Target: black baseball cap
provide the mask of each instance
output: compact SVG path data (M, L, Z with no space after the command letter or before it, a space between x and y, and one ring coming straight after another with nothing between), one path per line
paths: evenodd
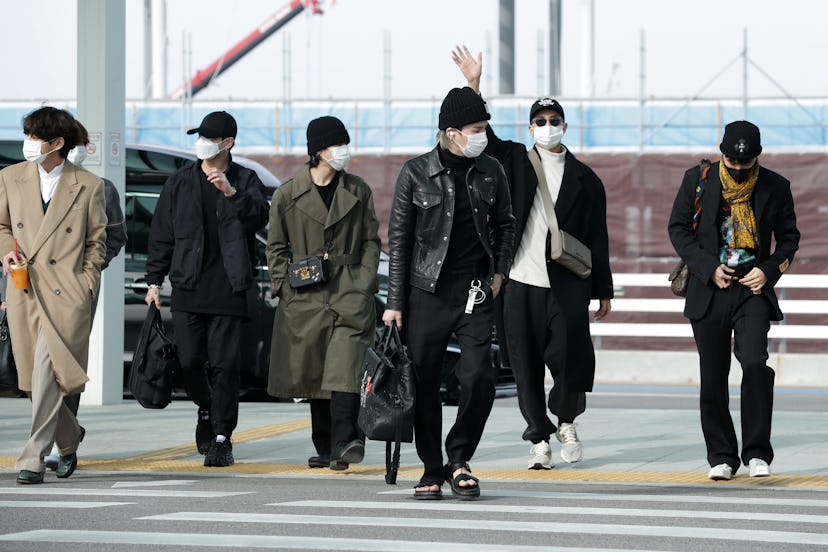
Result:
M530 122L539 111L548 109L557 112L565 121L565 116L564 111L560 104L557 100L550 98L542 98L534 102L530 109Z
M762 151L760 129L754 124L744 120L740 120L729 123L725 127L724 135L719 147L723 155L733 158L741 162L748 161L760 155Z
M197 133L201 136L208 138L219 138L236 137L237 133L237 125L235 120L230 114L225 111L219 111L210 113L204 117L199 127L188 130L186 134L191 135Z

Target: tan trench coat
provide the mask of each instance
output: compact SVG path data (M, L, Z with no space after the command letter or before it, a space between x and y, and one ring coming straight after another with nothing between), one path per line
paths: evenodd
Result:
M330 398L330 391L358 392L365 352L373 343L376 319L373 295L377 289L376 273L379 260L378 220L375 211L370 187L359 177L342 172L329 211L310 178L309 168L305 169L275 192L272 199L267 249L267 257L273 292L280 297L273 330L268 389L271 395L281 397ZM323 253L326 241L325 230L334 235L331 250L332 277L328 282L299 290L291 288L287 280L287 267L292 255L296 261Z
M0 170L0 256L14 250L14 237L18 240L19 251L28 260L29 286L26 290L17 290L8 277L6 297L10 330L17 369L20 389L30 391L36 341L39 331L43 332L58 384L65 394L81 393L88 379L86 374L89 340L92 298L98 293L101 269L105 254L105 229L107 221L105 213L104 187L100 178L67 162L46 213L43 212L37 164L23 162Z

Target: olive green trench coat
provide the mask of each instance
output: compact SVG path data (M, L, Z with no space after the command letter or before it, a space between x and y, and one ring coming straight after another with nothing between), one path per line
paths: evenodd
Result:
M30 391L36 344L39 332L43 334L58 385L65 394L81 393L88 379L86 374L91 318L91 304L98 292L101 269L104 261L106 216L103 184L100 178L65 161L59 182L45 214L43 209L37 164L22 162L0 171L0 256L14 250L14 239L18 242L19 252L28 259L29 285L25 290L14 288L9 277L6 294L8 317L20 389Z
M273 294L279 297L274 326L270 362L268 394L288 398L329 398L331 391L358 393L364 356L374 340L376 320L374 294L377 290L377 271L380 247L377 218L370 187L359 177L341 171L330 209L325 204L311 179L308 167L274 192L270 211L268 240L266 252ZM329 252L332 276L328 282L295 289L290 287L287 276L288 263L323 254L329 239L332 243Z

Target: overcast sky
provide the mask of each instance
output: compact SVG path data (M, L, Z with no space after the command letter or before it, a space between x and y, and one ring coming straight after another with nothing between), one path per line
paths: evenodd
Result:
M340 0L326 1L323 16L304 12L216 80L196 98L279 99L289 82L291 98L382 98L384 87L384 31L391 32L391 89L393 98L443 97L448 89L463 82L449 55L455 43L492 54L484 59L484 95L497 95L498 0ZM828 3L815 0L595 0L595 94L602 98L637 98L640 86L640 32L645 31L646 95L658 97L686 97L695 94L742 51L744 27L748 30L748 57L790 93L799 96L828 96L828 74L820 63L828 51L828 34L825 30ZM4 82L0 89L0 99L45 100L74 99L76 91L76 3L71 0L10 0L3 3L0 36L4 54ZM192 69L201 70L278 10L288 0L167 0L168 87L170 91L183 81L182 36L188 32L192 45ZM549 70L545 58L539 65L539 34L548 42L548 0L516 0L516 93L525 96L546 95L546 84L539 85L538 67ZM578 98L581 85L580 0L562 0L562 97ZM129 99L142 99L146 82L143 67L143 0L127 0L126 94ZM740 96L742 89L742 63L737 62L705 92L709 96ZM754 67L749 68L750 96L782 96L782 92ZM291 73L288 81L284 69L286 36L289 40Z

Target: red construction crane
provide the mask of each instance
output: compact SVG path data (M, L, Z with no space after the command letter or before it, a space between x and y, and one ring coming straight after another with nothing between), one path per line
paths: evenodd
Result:
M218 58L206 68L197 72L191 80L171 93L168 97L178 99L188 92L193 96L208 86L218 76L238 61L258 45L290 21L305 9L310 9L312 14L322 14L321 0L292 0L260 25L255 30Z

